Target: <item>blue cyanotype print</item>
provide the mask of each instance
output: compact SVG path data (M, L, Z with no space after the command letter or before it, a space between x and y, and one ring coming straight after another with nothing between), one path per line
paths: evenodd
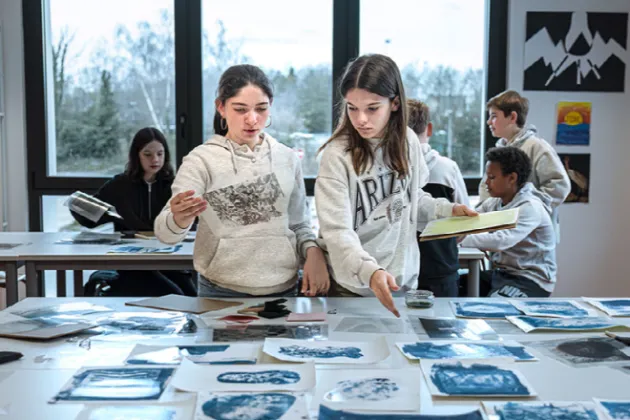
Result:
M530 393L526 386L522 384L515 372L492 365L480 364L473 364L470 366L464 366L460 363L448 364L435 363L431 369L431 380L441 393L448 395L513 395L528 396Z
M599 420L595 410L585 407L579 403L569 403L560 405L551 403L534 404L511 402L495 407L495 411L500 420L522 419L527 420Z
M189 345L181 345L177 347L185 354L192 356L201 356L207 353L225 352L230 346L228 345L201 345L197 346Z
M542 315L572 317L586 317L590 315L586 310L578 307L567 301L551 301L547 300L541 301L532 301L524 300L519 302L527 312L538 315Z
M412 344L407 344L402 347L403 352L420 359L442 359L463 358L480 359L494 357L510 357L519 360L532 360L536 359L521 346L508 346L501 344L469 343L444 343L444 344L429 342L417 342Z
M475 318L504 318L507 316L515 316L523 314L509 302L484 302L476 301L474 302L453 302L456 316Z
M359 359L364 356L361 352L361 349L356 347L335 347L329 346L321 348L311 348L304 346L292 345L285 347L280 347L279 353L298 358L309 358L330 359L340 357L344 357L354 359Z
M217 382L228 383L251 384L268 384L279 385L294 384L299 382L301 378L299 373L286 370L266 370L268 371L252 372L227 372L220 374L217 378Z
M517 318L533 327L543 329L579 330L603 329L616 327L618 324L611 322L608 318L598 317L570 318L563 319L559 318L548 318L528 316L521 316Z
M202 410L205 415L213 419L220 420L273 420L282 418L296 401L296 397L290 394L274 393L263 393L261 394L246 394L222 396L216 396L202 404Z
M484 420L479 410L468 413L451 415L433 415L411 414L375 414L377 413L364 414L354 413L341 410L335 410L321 404L319 410L318 420Z
M606 409L609 416L614 420L626 420L630 419L630 400L628 401L599 401L600 404Z
M126 400L138 401L147 400L157 400L162 393L168 380L174 372L174 368L140 368L136 369L116 368L88 368L74 375L69 386L58 393L54 400L75 401L93 401Z
M630 299L614 299L610 300L604 300L598 301L602 306L612 311L617 315L630 315Z
M382 401L393 398L400 389L395 382L388 378L365 378L367 379L347 380L339 382L336 387L325 394L324 399L333 402L338 402L354 400L373 401Z

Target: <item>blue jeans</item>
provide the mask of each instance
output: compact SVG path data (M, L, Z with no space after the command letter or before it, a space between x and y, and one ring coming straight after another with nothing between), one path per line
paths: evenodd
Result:
M250 297L297 297L298 295L300 285L296 277L296 285L282 292L268 295L253 295L236 291L219 286L200 275L198 282L198 296L201 297L222 298L235 297L241 298Z

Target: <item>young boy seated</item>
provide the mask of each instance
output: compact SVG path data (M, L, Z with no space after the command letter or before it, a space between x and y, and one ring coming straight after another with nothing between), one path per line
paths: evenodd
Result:
M492 252L491 261L494 269L481 272L480 295L514 297L549 297L555 287L556 278L555 233L549 213L549 206L540 191L535 188L531 182L527 182L532 170L532 164L526 153L515 147L491 148L486 154L486 185L490 198L486 199L477 210L481 213L514 208L520 209L516 228L487 233L469 235L461 242L462 246L473 247Z
M428 106L422 102L410 99L407 103L408 113L408 125L417 135L420 141L422 150L429 172L429 179L423 190L429 193L436 198L443 197L452 202L460 203L469 206L469 200L464 180L457 164L453 160L441 155L429 145L429 139L432 134L432 125L430 121L430 112ZM456 238L422 242L418 241L420 252L420 270L418 288L432 291L436 297L457 297L459 277L458 270L458 254Z
M533 168L528 180L539 190L544 194L540 197L549 207L554 225L558 224L557 213L557 207L564 202L571 189L570 180L556 152L550 144L540 137L533 125L526 125L529 106L528 98L523 97L516 91L508 90L490 99L487 104L487 108L489 116L487 123L494 137L499 138L496 144L497 147L511 146L516 147L524 151L532 162ZM483 178L479 188L480 204L489 196L484 179Z

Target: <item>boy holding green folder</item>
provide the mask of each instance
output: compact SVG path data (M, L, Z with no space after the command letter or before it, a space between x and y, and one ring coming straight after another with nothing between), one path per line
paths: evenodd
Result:
M513 297L548 297L554 289L556 278L555 234L548 206L538 190L527 180L531 174L532 166L530 159L522 150L511 146L491 149L486 153L486 183L490 197L477 209L480 214L499 210L518 209L518 221L515 228L469 235L461 242L462 246L473 247L492 252L491 260L494 269L481 272L480 295Z

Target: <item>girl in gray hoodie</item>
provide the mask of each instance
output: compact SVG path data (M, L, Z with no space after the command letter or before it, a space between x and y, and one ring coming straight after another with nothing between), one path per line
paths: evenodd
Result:
M259 68L249 65L239 65L228 68L220 78L214 123L215 135L184 158L172 186L173 196L155 221L155 234L164 243L175 243L183 239L198 215L199 219L194 251L194 267L201 275L199 286L199 296L297 295L297 273L301 261L305 261L302 292L310 296L328 292L329 280L324 255L316 243L307 212L305 189L299 158L293 150L281 144L263 131L269 118L273 94L269 80Z
M407 126L407 111L405 94L398 66L391 58L376 54L362 56L349 63L345 70L340 85L340 95L343 99L339 123L330 140L322 147L323 153L315 188L315 198L320 226L321 245L325 247L333 278L331 295L376 296L387 309L400 316L393 302L391 291L416 288L420 261L416 237L418 227L435 218L451 216L478 215L464 205L454 204L443 198L435 199L421 189L428 178L428 171L421 152L418 138Z

